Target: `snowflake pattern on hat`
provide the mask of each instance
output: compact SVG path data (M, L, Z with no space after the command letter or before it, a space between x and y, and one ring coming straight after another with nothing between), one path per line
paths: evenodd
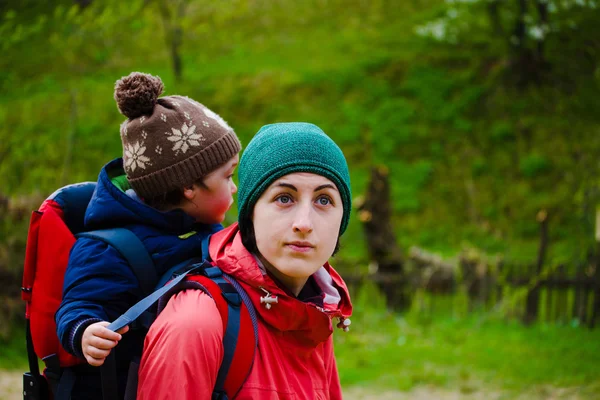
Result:
M172 149L176 155L181 151L184 155L191 146L200 146L201 142L206 141L202 134L196 132L195 134L196 126L190 124L189 128L184 121L180 131L179 129L171 128L173 134L171 136L167 131L166 134L169 135L167 139L172 142L175 142Z
M131 145L126 145L124 153L125 157L125 167L133 172L138 168L145 169L150 163L150 158L144 155L146 147L142 141L141 145L139 142L135 142L135 143Z
M222 127L229 130L233 129L218 115L212 111L207 108L203 108L203 111L206 116L214 120Z
M119 80L115 86L115 98L119 110L128 119L121 124L120 136L123 147L122 159L127 178L132 187L140 197L149 199L167 193L177 186L187 185L196 181L225 163L240 151L241 146L233 130L214 113L205 110L205 106L191 99L176 95L160 97L165 87L160 78L136 72Z
M225 120L223 120L220 116L204 106L200 103L188 97L183 96L183 98L191 104L192 104L198 107L203 111L206 116L214 120L223 128L232 131L234 130L227 124Z

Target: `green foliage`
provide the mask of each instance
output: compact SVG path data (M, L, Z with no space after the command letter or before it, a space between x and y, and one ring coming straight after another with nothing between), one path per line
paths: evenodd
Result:
M490 388L505 392L507 399L550 385L561 388L578 387L581 398L592 399L600 383L595 368L600 359L599 332L565 326L540 324L528 327L479 315L466 317L466 302L462 314L450 311L460 309L460 297L440 299L434 305L435 313L425 314L417 309L403 317L387 312L376 289L367 284L355 295L355 309L350 333L336 332L335 337L337 363L343 386L358 385L386 389L409 390L421 385L460 390L467 388L471 391ZM414 301L436 301L425 297Z
M402 246L418 245L453 255L466 243L513 258L534 257L537 240L536 214L541 207L550 211L550 264L569 256L581 260L593 246L594 215L599 196L600 121L597 98L600 80L597 22L598 10L589 2L546 2L551 9L545 29L535 8L526 9L526 39L518 49L511 38L519 13L515 2L497 2L497 21L488 6L494 1L371 2L331 0L260 2L238 0L206 4L195 1L94 1L82 10L66 0L50 4L30 1L5 3L0 10L3 56L0 60L0 169L3 193L14 197L36 192L47 194L65 183L95 179L102 164L122 153L117 129L122 120L112 98L113 81L135 69L160 75L166 84L166 94L181 93L199 100L226 118L246 144L263 123L304 119L321 125L341 146L349 160L355 196L367 188L368 170L373 164L389 167L394 215L393 222ZM360 223L354 218L345 239L347 253L338 255L342 267L367 263ZM520 84L519 55L537 51L539 28L544 32L544 63L528 84ZM178 81L172 67L172 40L178 40L184 75Z
M391 189L392 204L394 205L394 210L400 212L418 212L421 205L419 201L419 193L426 184L430 178L432 169L432 163L427 160L422 160L412 165L407 164L401 161L392 161L388 162L390 169L390 174L394 177Z
M499 121L492 126L491 133L491 137L493 141L499 143L504 142L512 141L515 137L512 126L505 121Z
M550 164L548 160L543 155L537 154L530 154L522 159L520 165L520 169L523 174L528 178L533 178L543 173L548 171L550 168Z

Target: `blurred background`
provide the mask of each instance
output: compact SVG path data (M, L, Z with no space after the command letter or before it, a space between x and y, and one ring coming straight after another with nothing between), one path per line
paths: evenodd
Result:
M26 361L20 288L29 216L45 197L64 184L96 179L101 166L122 153L118 127L123 120L112 97L115 80L136 70L161 76L168 94L183 94L197 100L222 116L236 131L244 146L263 124L281 121L308 121L317 124L341 146L350 164L355 209L340 252L332 262L350 284L357 311L349 334L335 334L339 371L348 398L600 399L600 272L600 3L595 0L148 0L18 0L0 0L0 389L0 397L19 385ZM231 210L226 225L236 220L236 209Z

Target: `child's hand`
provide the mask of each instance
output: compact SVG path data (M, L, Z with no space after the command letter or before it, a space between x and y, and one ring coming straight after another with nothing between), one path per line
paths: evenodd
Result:
M104 362L106 358L110 353L111 349L115 347L121 339L121 334L126 333L129 329L128 325L118 331L114 332L106 328L109 324L109 322L103 321L89 325L85 330L82 336L82 351L85 358L90 365L95 366L101 366Z

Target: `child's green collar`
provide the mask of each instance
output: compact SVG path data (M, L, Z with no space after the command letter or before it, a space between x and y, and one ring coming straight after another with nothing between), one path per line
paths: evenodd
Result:
M123 192L125 193L127 190L131 188L131 186L128 181L126 175L120 175L111 178L111 182L119 189Z

